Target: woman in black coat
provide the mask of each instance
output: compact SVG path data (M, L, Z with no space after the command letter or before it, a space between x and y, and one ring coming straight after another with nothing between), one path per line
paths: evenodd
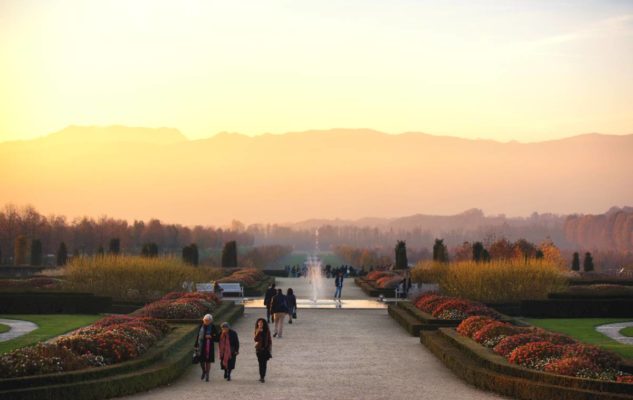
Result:
M213 318L211 314L207 314L203 317L203 321L200 326L194 347L195 347L197 353L200 357L200 363L202 371L201 379L206 379L207 383L209 379L210 363L214 363L214 347L213 343L219 341L219 333L216 327L212 324Z
M228 321L221 324L221 332L219 340L219 355L221 363L221 367L224 371L224 377L227 381L231 381L231 371L235 368L236 358L239 353L239 339L237 333L229 327Z
M272 358L272 341L268 324L263 318L259 318L256 322L254 337L256 354L258 359L260 378L260 382L264 383L267 367L267 363L270 358Z
M296 319L296 315L297 305L296 298L291 287L287 291L286 299L287 301L288 308L289 324L292 324L293 317L294 318Z

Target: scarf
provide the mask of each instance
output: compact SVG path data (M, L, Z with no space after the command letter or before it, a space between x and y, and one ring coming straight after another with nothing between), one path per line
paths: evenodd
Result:
M229 334L230 331L226 332L222 332L220 337L219 344L219 348L220 358L222 365L225 369L228 369L228 363L232 356Z

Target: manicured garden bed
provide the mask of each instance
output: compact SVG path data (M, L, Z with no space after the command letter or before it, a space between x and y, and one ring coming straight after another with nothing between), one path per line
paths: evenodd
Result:
M434 331L421 331L421 342L458 376L474 386L514 398L529 400L633 400L633 390L631 384L604 381L593 379L587 379L542 372L510 363L503 357L492 352L487 348L466 337L459 335L453 328L441 328Z
M68 372L0 380L0 398L23 399L66 399L70 398L93 399L102 399L121 396L151 389L168 383L179 377L191 364L191 349L197 330L197 323L171 324L172 328L170 333L140 357L132 360L101 367ZM222 308L218 307L214 315L216 320L233 322L243 314L244 306L227 303Z
M633 363L633 346L620 343L615 341L599 332L597 332L595 328L600 325L621 322L631 321L631 319L599 318L579 318L575 319L525 319L529 324L543 328L552 331L568 335L580 341L598 346L607 350L612 351L624 357L630 359Z
M391 298L395 297L395 288L380 288L375 285L375 281L369 280L365 277L355 277L354 281L367 295L373 297L377 297L381 295L386 298Z

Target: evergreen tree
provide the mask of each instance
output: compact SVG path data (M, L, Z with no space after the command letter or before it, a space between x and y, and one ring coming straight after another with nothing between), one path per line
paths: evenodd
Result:
M26 236L20 235L15 239L14 248L14 265L18 266L21 265L25 265L27 262L27 258L28 242Z
M580 265L579 254L578 252L574 252L573 255L573 257L571 269L574 271L580 271Z
M102 257L106 254L105 253L104 249L102 245L100 245L97 251L97 255L98 257Z
M225 244L222 253L222 258L221 263L222 267L229 268L233 268L237 267L237 246L236 241L230 241Z
M39 266L42 265L43 252L42 251L42 244L40 240L38 239L34 239L31 243L31 265L35 266Z
M488 250L484 249L482 253L482 261L485 262L490 262L491 258L490 254L489 254Z
M196 244L191 244L182 248L182 257L184 262L191 265L196 266L198 265L199 260L198 249Z
M485 249L484 248L483 244L480 242L474 242L472 246L472 260L478 263L483 261L483 253Z
M535 257L537 260L541 260L544 259L544 254L542 250L538 249L537 251L536 249Z
M585 255L583 263L583 268L584 272L590 272L594 270L594 265L592 256L590 252L586 252Z
M120 252L120 239L118 238L112 238L109 243L109 254L116 255L118 255Z
M0 266L2 265L3 261L2 254L2 250L0 245Z
M406 249L406 242L398 240L395 249L395 269L408 269L408 263Z
M152 258L158 257L158 245L155 243L145 243L142 248L141 255L145 257Z
M68 257L68 254L66 244L63 242L61 242L58 249L57 256L57 264L58 266L62 266L66 265Z
M448 261L448 251L446 246L443 242L443 239L435 239L435 242L433 248L433 260L437 262L447 263Z

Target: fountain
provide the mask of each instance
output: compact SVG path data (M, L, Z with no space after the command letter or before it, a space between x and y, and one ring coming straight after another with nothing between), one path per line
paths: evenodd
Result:
M315 250L313 255L308 255L306 262L308 273L308 278L312 288L312 295L311 300L315 305L318 301L319 297L323 297L323 288L322 264L318 255L319 251L319 232L318 228L315 232Z

